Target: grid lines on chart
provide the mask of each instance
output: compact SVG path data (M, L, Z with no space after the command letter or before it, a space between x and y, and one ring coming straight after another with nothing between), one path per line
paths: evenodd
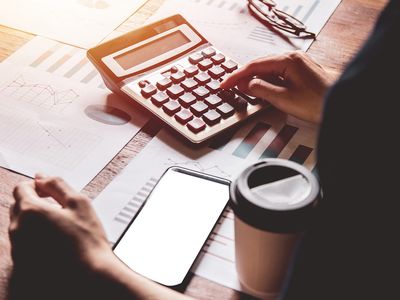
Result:
M67 170L71 170L75 168L102 141L101 137L89 133L84 130L65 125L51 124L34 120L29 116L21 112L16 113L13 108L2 105L0 115L2 121L0 124L0 142L3 147L14 152L19 153L30 160L38 160L61 167Z
M61 126L58 126L37 122L37 128L42 131L40 137L36 143L32 144L29 150L32 156L45 161L51 161L53 165L58 165L66 169L74 169L82 160L86 158L89 153L101 142L102 138L89 133L83 130L77 128Z
M169 158L165 165L172 166L178 166L185 167L187 168L196 170L200 172L213 174L220 177L226 178L230 178L231 174L227 172L221 167L219 165L205 166L200 162L198 161L189 160L185 161L176 161L173 159Z
M31 83L27 82L21 74L14 80L0 89L0 94L4 96L9 97L15 100L24 102L54 112L61 113L72 103L80 97L73 89L68 89L60 91L56 91L53 87L47 84Z

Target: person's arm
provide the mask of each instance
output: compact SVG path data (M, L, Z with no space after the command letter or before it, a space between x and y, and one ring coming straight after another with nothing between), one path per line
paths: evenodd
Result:
M321 123L323 100L324 96L327 90L331 85L333 81L330 75L319 65L310 59L307 55L299 51L286 54L260 58L242 67L231 75L220 84L222 88L227 89L236 86L243 92L250 95L264 99L280 110L293 116L303 120L315 123Z
M14 268L10 288L10 298L22 299L26 297L38 299L153 299L189 299L188 297L153 282L132 271L114 255L109 245L104 231L87 197L74 191L62 179L39 176L34 181L21 183L15 188L14 193L15 202L10 211L10 235ZM60 203L59 207L49 203L44 197L50 197Z

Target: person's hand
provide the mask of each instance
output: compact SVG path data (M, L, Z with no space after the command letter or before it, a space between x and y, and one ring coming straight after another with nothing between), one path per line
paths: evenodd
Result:
M315 123L320 123L322 117L323 97L333 81L324 69L313 61L303 52L297 51L283 55L266 57L258 59L244 66L233 73L221 83L221 87L225 89L231 88L235 86L244 93L266 100L276 108L286 113L303 120Z
M133 272L114 255L109 245L104 231L87 197L82 194L76 192L60 178L37 176L34 181L20 183L14 190L15 203L11 206L9 235L11 240L13 265L9 288L9 299L39 299L43 300L52 299L94 299L98 300L109 299L187 299L189 298L157 284ZM52 204L44 198L53 198L60 206Z
M57 178L46 178L39 176L34 181L21 183L14 190L15 201L10 210L10 224L9 233L12 246L13 270L10 288L11 298L19 299L31 294L44 299L50 298L61 299L62 295L76 296L79 289L82 295L92 295L88 288L95 281L95 271L98 265L114 258L103 229L92 208L89 199L85 196L76 192L61 179ZM55 205L43 199L43 197L51 197L59 203L61 207ZM67 285L71 289L64 289Z
M96 261L93 258L103 253L112 253L111 249L106 238L105 233L90 203L90 199L82 194L76 192L60 178L50 178L37 176L34 182L24 182L18 185L14 190L14 196L15 202L12 206L10 212L10 237L12 242L18 242L20 238L25 239L25 234L34 233L36 229L31 225L46 224L48 227L46 231L51 230L63 243L70 244L73 248L73 253L79 261L88 265L95 265ZM50 197L58 202L61 206L61 208L52 204L42 198ZM48 241L46 246L52 248L57 246ZM18 252L17 243L13 249Z

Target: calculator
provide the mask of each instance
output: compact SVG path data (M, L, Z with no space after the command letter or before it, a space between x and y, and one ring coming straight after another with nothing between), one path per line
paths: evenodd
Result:
M88 50L88 58L93 63L100 73L107 87L113 91L123 95L138 103L171 127L191 142L196 144L201 143L219 134L267 107L266 102L242 93L236 89L224 90L220 89L220 82L240 66L237 62L215 47L200 34L191 24L180 15L174 15L113 39Z

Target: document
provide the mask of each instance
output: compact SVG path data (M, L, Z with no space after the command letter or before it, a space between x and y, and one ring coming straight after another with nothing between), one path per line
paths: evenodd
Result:
M246 167L250 164L267 157L277 157L292 160L304 165L312 171L315 166L315 153L316 129L311 127L299 127L287 122L286 115L271 109L235 131L224 134L221 138L199 149L193 149L180 143L167 131L161 131L106 188L93 202L95 209L101 220L111 243L115 243L147 197L164 171L171 166L180 166L232 180ZM240 290L235 268L233 214L231 209L227 209L206 244L192 271L198 275L228 287Z
M43 36L86 49L94 46L100 42L110 33L114 30L148 0L65 0L61 1L49 0L0 0L1 13L0 14L0 24L6 26L28 32L34 34Z
M75 81L93 88L100 88L106 90L106 87L99 72L87 58L85 50L42 37L37 36L22 46L5 60L5 62L15 65L21 65L30 67L47 73L51 75L62 77L66 79Z
M104 90L96 88L90 88L86 85L29 67L11 65L3 62L0 66L0 166L31 177L39 172L52 176L61 176L76 189L80 190L90 182L129 141L147 121L147 117L142 116L133 110L130 103Z
M219 49L242 64L261 56L273 54L280 54L289 51L299 49L305 51L309 48L313 41L312 39L301 39L289 34L283 34L290 39L290 44L253 17L248 10L247 6L248 0L166 0L157 13L150 18L149 21L154 21L173 14L180 13L208 40ZM277 8L295 17L304 23L309 31L318 34L341 1L342 0L281 0L277 2Z

